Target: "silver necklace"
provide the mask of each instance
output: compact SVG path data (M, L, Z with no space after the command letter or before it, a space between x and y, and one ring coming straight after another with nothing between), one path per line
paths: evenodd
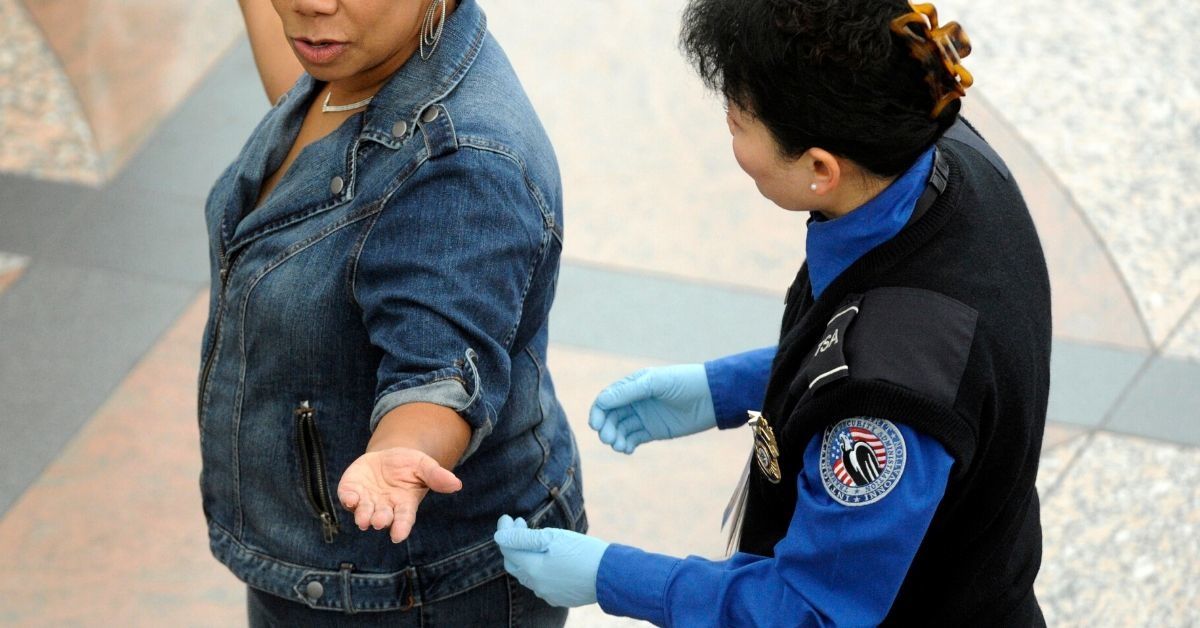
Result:
M374 96L368 97L359 101L344 105L329 105L331 95L331 91L326 94L322 107L322 113L350 111L367 106L372 101Z

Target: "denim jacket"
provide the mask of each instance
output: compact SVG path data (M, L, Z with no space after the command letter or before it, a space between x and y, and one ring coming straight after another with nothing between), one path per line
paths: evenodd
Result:
M368 108L304 150L260 208L253 209L263 179L280 165L298 133L307 105L322 85L305 74L258 125L237 159L215 184L206 206L212 269L211 307L203 341L199 393L203 500L213 554L250 586L318 608L351 612L408 608L445 599L504 573L501 555L490 538L501 513L522 514L536 525L585 530L577 450L546 367L547 324L562 246L562 195L553 149L504 54L487 30L485 16L473 0L464 0L447 20L439 46L428 61L415 56L388 81ZM472 434L466 454L454 470L465 487L456 495L427 494L409 540L394 546L385 531L359 531L335 497L342 472L363 452L380 417L403 403L430 402L453 408L470 424Z

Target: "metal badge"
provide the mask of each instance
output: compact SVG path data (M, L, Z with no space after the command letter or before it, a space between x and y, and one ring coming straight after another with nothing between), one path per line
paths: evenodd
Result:
M755 441L754 446L755 459L759 468L769 481L775 484L780 483L782 476L779 461L779 451L773 429L760 412L748 411L749 425L753 428Z

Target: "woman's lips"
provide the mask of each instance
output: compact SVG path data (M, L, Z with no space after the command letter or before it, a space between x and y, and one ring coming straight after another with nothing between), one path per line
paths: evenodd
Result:
M343 42L329 41L315 42L305 39L293 38L294 47L298 54L306 61L313 64L328 64L345 51L347 44Z

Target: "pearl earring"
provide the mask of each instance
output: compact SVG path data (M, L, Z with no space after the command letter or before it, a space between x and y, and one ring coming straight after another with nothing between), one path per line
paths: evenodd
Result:
M815 192L818 188L818 184L814 182L810 186L810 190Z

